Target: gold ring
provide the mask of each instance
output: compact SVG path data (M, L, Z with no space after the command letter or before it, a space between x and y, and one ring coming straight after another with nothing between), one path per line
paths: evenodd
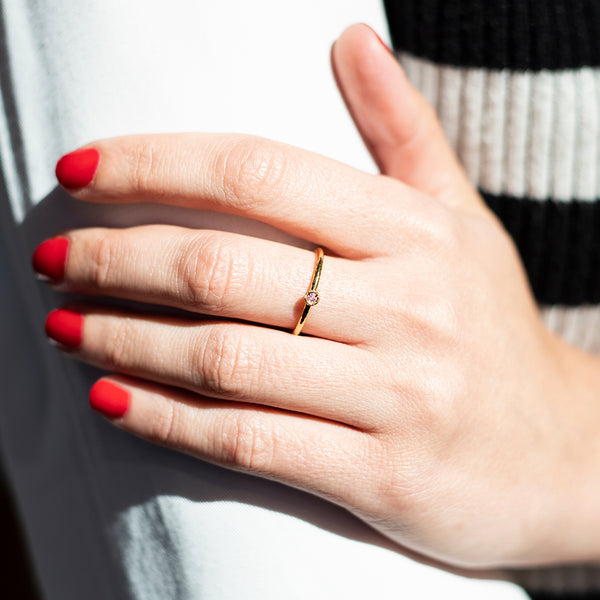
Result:
M303 311L297 324L293 331L293 335L299 335L303 327L311 308L319 302L320 298L317 290L321 274L324 255L323 249L319 247L315 251L315 262L311 282L308 290L304 296L305 305Z

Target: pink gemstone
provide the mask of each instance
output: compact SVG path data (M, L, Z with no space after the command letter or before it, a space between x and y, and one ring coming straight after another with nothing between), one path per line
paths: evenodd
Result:
M313 306L317 304L319 301L319 297L318 293L314 291L311 291L307 293L305 298L306 302L309 306Z

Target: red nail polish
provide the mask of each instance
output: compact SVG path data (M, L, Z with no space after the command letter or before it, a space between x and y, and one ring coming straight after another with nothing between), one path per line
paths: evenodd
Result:
M60 158L56 166L55 174L60 184L67 189L79 189L85 187L92 181L98 166L100 158L100 153L95 148L86 148L69 153Z
M61 344L70 348L76 348L80 346L82 339L83 317L81 314L65 309L57 309L48 314L45 324L45 329L47 336Z
M33 254L32 265L36 272L58 282L63 279L69 244L69 239L62 237L55 237L40 244Z
M92 386L89 395L89 400L91 408L109 418L113 419L122 417L127 412L130 402L130 396L129 392L109 381L105 380L100 380Z

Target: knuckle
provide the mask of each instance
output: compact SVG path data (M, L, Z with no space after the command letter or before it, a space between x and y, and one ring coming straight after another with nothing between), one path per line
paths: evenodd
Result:
M420 291L411 291L391 302L376 304L384 322L398 324L393 331L394 339L405 342L411 339L413 348L417 346L422 350L444 356L456 349L461 337L461 322L456 300L452 296L452 292L447 292L448 287L444 287L444 294L437 291L423 289L426 284L422 285Z
M106 334L104 340L105 364L110 369L117 369L128 363L134 349L134 343L132 340L131 329L129 319L125 317L117 319L106 328Z
M277 445L276 436L271 428L260 415L250 411L234 412L224 420L222 429L221 446L224 462L235 466L243 470L266 473L271 471Z
M442 255L447 258L456 254L461 245L461 241L460 222L452 212L443 208L436 207L437 214L431 218L427 217L423 223L421 231L423 240L427 250L435 256Z
M419 477L418 470L422 465L416 463L414 450L406 443L400 448L387 436L379 438L372 438L370 442L371 447L374 443L378 446L375 450L375 459L371 461L379 467L374 472L374 479L372 483L377 499L384 505L393 503L396 510L404 511L408 509L412 498L419 494ZM390 514L386 511L381 511L385 514Z
M188 245L181 255L180 263L177 267L181 289L181 299L183 303L201 307L205 311L214 315L222 313L226 307L226 301L235 283L235 274L238 270L239 259L233 245L221 236L206 236ZM238 283L242 286L243 282Z
M432 197L423 193L418 193L413 199L413 203L409 205L399 213L401 218L399 224L404 234L400 239L403 249L418 255L436 259L442 256L446 259L454 256L455 252L461 247L462 241L461 221L455 214Z
M164 409L155 418L150 420L149 425L150 428L147 436L150 441L171 447L177 447L179 444L179 436L180 426L179 419L180 413L176 408L176 404L170 401L166 401Z
M114 256L113 245L114 241L112 236L106 233L97 240L90 254L90 277L92 282L100 289L108 287L112 272L113 272Z
M220 327L214 327L209 333L204 341L201 349L197 352L199 387L210 396L230 398L234 397L238 399L251 398L256 387L257 370L253 356L253 352L248 341L241 336L233 333L228 328Z
M425 383L421 385L418 393L421 404L419 413L423 432L428 439L428 446L435 446L437 441L446 438L454 428L457 412L458 383L459 379L456 372L449 372L448 366L439 365L439 361L434 361L435 372Z
M277 191L278 195L284 192L288 178L288 165L289 157L282 147L263 139L247 137L238 141L224 150L220 158L220 170L223 178L222 182L225 199L235 209L250 210L262 197L270 195Z
M158 152L157 147L149 141L145 140L136 143L127 153L128 180L131 188L134 192L143 193L153 189L157 178Z
M458 339L460 330L458 314L455 304L451 299L438 294L433 295L428 295L423 301L420 306L415 307L413 318L416 325L423 334L423 340L430 342L432 345L439 346L442 342L445 352L455 345Z
M395 375L392 385L395 394L400 400L397 406L396 422L406 422L410 427L402 432L408 444L415 450L419 448L421 452L425 452L424 459L436 450L439 441L447 439L460 424L457 419L459 398L464 397L465 387L461 370L457 368L452 360L445 362L434 357L430 357L412 361L412 367L409 375Z

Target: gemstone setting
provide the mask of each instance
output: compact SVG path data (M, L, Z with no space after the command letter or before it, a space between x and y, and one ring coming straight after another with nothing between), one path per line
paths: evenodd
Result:
M309 306L315 306L319 301L320 300L318 292L315 290L310 290L304 295L305 303Z

